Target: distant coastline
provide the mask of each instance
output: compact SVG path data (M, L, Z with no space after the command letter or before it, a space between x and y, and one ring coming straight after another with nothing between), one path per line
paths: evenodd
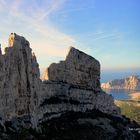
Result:
M104 89L119 89L134 90L138 90L139 92L140 88L140 77L137 75L132 75L126 78L120 79L115 79L111 81L104 83L101 84L101 88Z
M127 89L103 89L103 91L104 91L108 94L109 94L115 98L113 99L120 100L131 100L131 98L130 94L138 92L140 92L140 91Z

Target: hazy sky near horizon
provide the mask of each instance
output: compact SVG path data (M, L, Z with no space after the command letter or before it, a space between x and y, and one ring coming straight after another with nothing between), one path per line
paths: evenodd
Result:
M126 71L131 69L135 70L140 69L140 13L140 1L138 0L71 0L7 0L0 0L0 41L3 46L3 48L7 46L7 40L10 33L14 32L20 35L23 35L26 39L30 41L33 50L37 56L40 67L42 69L46 67L51 63L64 59L67 53L70 46L73 46L91 55L100 61L103 72L110 70Z

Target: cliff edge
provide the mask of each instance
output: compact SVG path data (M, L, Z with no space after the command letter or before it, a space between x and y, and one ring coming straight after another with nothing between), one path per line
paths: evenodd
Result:
M22 140L31 139L69 139L86 140L93 139L96 134L98 135L95 139L119 138L120 135L124 138L137 138L139 137L137 133L129 131L129 127L138 127L139 125L120 115L120 110L114 103L113 97L103 92L100 86L100 63L94 58L72 47L67 56L65 61L60 61L60 63L52 63L46 70L44 78L44 82L40 80L39 66L37 62L35 54L31 50L29 42L25 38L14 33L10 35L9 42L9 47L5 48L5 55L0 54L0 125L0 138L3 139L13 140L18 139ZM121 125L121 132L119 129ZM85 131L88 133L83 133ZM76 130L78 130L76 134Z
M15 34L13 46L5 48L5 53L4 55L0 54L0 117L5 121L11 120L14 117L20 117L24 115L29 115L33 113L35 109L38 105L38 96L39 94L41 81L39 77L40 75L39 71L38 64L34 55L32 55L32 51L30 47L29 46L29 42L23 37L19 36Z
M44 80L42 86L41 97L42 97L40 101L41 105L40 104L39 110L43 112L44 112L45 115L47 112L47 117L57 116L57 114L59 115L67 111L85 112L87 110L97 109L105 113L117 115L121 114L120 113L120 109L115 106L114 101L112 97L101 90L100 85L100 63L94 58L72 47L69 52L67 56L65 61L59 61L61 62L57 64L55 63L51 64L46 70L45 74L44 75ZM42 119L41 115L38 117ZM42 114L44 113L39 113L40 114L44 115Z

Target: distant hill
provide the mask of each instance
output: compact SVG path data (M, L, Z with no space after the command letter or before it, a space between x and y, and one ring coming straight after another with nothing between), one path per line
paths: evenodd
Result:
M129 89L136 90L140 90L140 77L137 75L133 75L126 78L122 79L117 79L110 81L106 83L102 83L101 86L102 89Z

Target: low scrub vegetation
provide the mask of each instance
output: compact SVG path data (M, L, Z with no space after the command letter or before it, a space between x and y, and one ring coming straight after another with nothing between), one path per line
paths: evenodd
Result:
M132 120L134 120L140 124L140 107L137 102L133 102L129 101L131 102L125 101L117 101L115 102L117 106L118 105L120 107L121 111L121 113Z

